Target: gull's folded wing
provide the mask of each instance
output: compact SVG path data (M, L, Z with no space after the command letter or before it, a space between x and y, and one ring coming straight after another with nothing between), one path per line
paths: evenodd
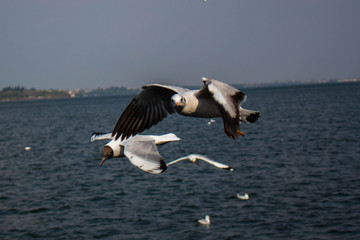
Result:
M240 127L240 123L239 118L240 118L239 107L240 104L245 101L246 97L244 93L237 89L225 83L212 79L207 78L203 78L204 85L203 88L198 91L197 96L200 97L211 97L216 103L221 114L223 120L224 126L224 132L230 137L234 139L238 137L237 131Z

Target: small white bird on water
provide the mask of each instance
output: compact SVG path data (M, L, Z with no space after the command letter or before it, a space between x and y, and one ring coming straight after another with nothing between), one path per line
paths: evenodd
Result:
M165 171L167 167L177 162L188 159L192 162L198 164L199 159L207 162L219 168L231 171L235 170L229 166L212 160L202 155L196 154L191 154L187 156L179 158L167 164L159 153L156 145L161 145L168 142L181 140L175 134L171 133L158 136L154 135L137 135L124 140L112 138L110 133L105 134L99 133L94 133L91 137L91 141L110 139L112 140L104 146L102 150L102 161L100 166L108 159L116 157L127 157L133 165L148 173L155 174L159 174Z
M199 219L198 222L199 223L203 225L209 225L210 223L210 216L208 215L206 215L204 219Z
M241 200L248 200L249 199L249 195L246 193L242 195L238 194L237 193L237 198Z
M210 125L216 122L216 120L215 119L211 119L208 121L208 125Z

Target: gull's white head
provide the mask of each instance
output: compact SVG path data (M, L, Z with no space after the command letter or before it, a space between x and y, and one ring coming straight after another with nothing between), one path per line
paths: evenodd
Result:
M186 101L185 97L179 94L174 94L171 98L171 104L177 109L181 109L185 106L186 102Z

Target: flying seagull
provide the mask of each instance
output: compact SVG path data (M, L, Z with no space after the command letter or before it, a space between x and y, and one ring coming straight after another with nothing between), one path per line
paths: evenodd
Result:
M240 122L253 123L259 118L260 112L241 108L240 104L244 102L246 98L245 94L239 90L225 83L209 78L202 78L204 85L200 90L192 90L175 86L156 84L151 84L144 86L140 92L136 95L121 115L113 130L112 135L117 139L120 137L124 139L148 129L162 120L169 114L178 113L185 116L208 118L222 117L223 121L225 134L234 140L240 135L245 135L240 130Z
M154 135L137 135L124 140L116 140L111 137L111 133L106 134L100 133L94 133L91 137L91 142L98 140L112 139L102 148L102 161L100 166L108 159L116 157L127 157L133 165L148 173L155 174L159 174L165 171L169 165L173 164L182 160L188 159L192 162L197 162L198 159L203 160L215 166L226 170L233 171L234 169L224 164L216 162L204 156L196 154L191 154L185 157L180 158L173 161L168 164L166 164L158 151L156 145L161 145L168 142L181 140L175 134L171 133L158 136Z
M164 144L168 142L181 140L175 134L171 133L163 135L158 136L154 135L137 135L124 140L116 140L111 137L111 133L106 134L98 133L94 133L91 137L91 142L97 140L112 139L102 148L102 161L100 167L108 159L115 157L127 157L132 164L137 167L146 172L153 174L158 174L166 170L167 168L166 164L158 151L156 145Z
M214 161L210 159L205 156L197 154L190 154L190 155L183 157L177 159L168 163L167 166L169 166L180 161L188 159L191 161L189 162L195 163L198 165L199 165L198 160L202 160L210 164L216 166L214 167L220 168L226 170L233 171L235 170L231 167L227 165Z

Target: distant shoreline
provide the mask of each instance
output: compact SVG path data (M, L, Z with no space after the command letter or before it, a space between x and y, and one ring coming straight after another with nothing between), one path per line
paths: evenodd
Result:
M75 90L45 90L27 89L23 87L17 86L19 87L9 87L3 88L0 92L0 102L21 101L41 100L48 99L57 99L80 98L93 97L116 96L133 96L137 94L141 89L131 89L123 87L112 87L103 89L101 88L90 90L83 90L79 89ZM283 88L314 86L340 85L349 84L355 84L360 83L360 80L356 79L352 79L348 80L333 81L313 82L302 82L280 83L249 84L231 84L235 87L239 89L250 89ZM199 86L188 86L188 88L199 88Z
M140 89L130 89L123 87L112 87L104 89L99 88L91 90L74 89L70 90L37 90L33 88L31 89L27 89L23 87L18 86L16 87L9 87L3 88L0 92L0 101L4 102L15 101L39 100L48 99L61 99L74 98L93 97L100 96L135 95Z

